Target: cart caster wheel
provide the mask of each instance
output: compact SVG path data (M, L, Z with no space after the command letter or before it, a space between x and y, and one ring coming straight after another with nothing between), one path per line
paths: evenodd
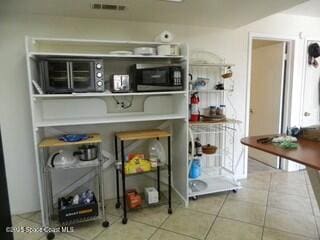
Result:
M110 225L108 221L104 221L102 224L103 227L106 228L110 226L108 225Z
M196 200L198 200L198 196L194 196L190 198L195 201Z
M168 209L168 214L172 214L173 212L171 208Z
M127 218L123 218L122 221L123 224L127 224L128 219Z
M233 193L237 193L237 189L233 189L233 191L232 189Z
M115 208L118 208L116 209L120 208L121 205L120 202L118 202L115 204Z
M46 237L47 237L48 240L51 240L55 238L55 234L51 232L49 233L48 233Z

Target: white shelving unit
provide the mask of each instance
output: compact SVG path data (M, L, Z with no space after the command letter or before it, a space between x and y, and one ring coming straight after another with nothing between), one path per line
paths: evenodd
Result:
M156 47L164 43L152 42L122 41L94 40L84 39L41 38L26 37L26 55L28 75L35 157L37 166L39 191L42 215L42 226L48 226L50 216L44 210L48 208L45 196L45 187L43 171L47 163L47 157L38 150L41 139L51 137L52 130L65 131L68 126L73 133L85 133L86 127L98 129L104 140L112 133L106 131L106 125L113 131L122 130L123 123L127 123L128 130L136 130L136 124L143 122L151 123L157 121L166 122L171 129L172 139L172 180L175 191L187 202L188 193L187 184L187 176L188 166L186 160L188 156L187 142L188 122L188 101L187 78L189 72L188 55L188 45L181 43L171 43L179 46L181 54L180 56L160 56L120 55L109 54L110 51L131 50L136 47L144 47L149 46ZM101 93L52 94L38 94L32 84L32 80L39 81L38 59L51 56L100 58L104 59L106 81L112 73L125 74L131 65L138 63L149 63L180 64L184 72L184 91L151 92L110 93L109 89ZM123 110L117 103L114 98L124 101L132 99L132 107ZM103 144L113 144L113 140L111 139ZM107 81L106 86L110 86Z
M235 114L232 107L230 102L227 103L228 96L232 94L234 86L232 79L224 79L220 76L225 72L225 69L234 66L234 64L227 64L222 61L217 63L210 63L210 59L201 59L201 57L210 58L211 53L205 52L201 52L193 56L196 63L190 63L190 72L193 77L193 87L198 79L209 79L206 86L196 89L189 89L190 96L196 92L198 93L200 100L200 115L207 113L209 106L215 106L226 105L225 114L233 117L220 122L206 122L202 121L189 123L189 141L193 142L197 137L203 145L209 144L217 147L216 153L208 155L203 153L202 156L193 156L189 153L189 172L194 159L199 159L201 167L201 175L196 178L188 178L188 197L195 199L199 196L218 192L234 190L235 191L241 187L235 176L235 170L236 170L234 153L235 135L239 121L235 119ZM220 83L224 84L224 90L216 90L215 86ZM215 62L218 56L213 56Z

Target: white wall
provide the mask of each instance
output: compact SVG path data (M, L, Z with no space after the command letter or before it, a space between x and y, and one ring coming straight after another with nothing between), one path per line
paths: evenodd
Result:
M245 121L245 117L247 62L248 31L296 35L301 31L311 34L316 34L320 22L318 19L279 15L267 18L236 30L228 30L200 27L193 27L154 23L145 23L90 19L82 19L46 16L39 16L8 15L0 13L0 69L0 111L0 120L3 136L10 200L13 213L20 213L39 209L38 190L36 180L36 169L33 157L32 134L29 103L28 98L24 40L24 35L47 37L63 37L101 39L152 40L159 32L166 29L176 34L176 41L187 42L192 49L197 48L209 50L226 58L227 62L235 63L234 73L235 79L235 92L232 99L240 120ZM297 62L295 76L295 96L299 96L301 69L302 63ZM240 156L243 147L239 144L236 150L240 160L238 164L239 170L238 175L245 176L245 168L246 164ZM301 58L303 41L299 41L297 56ZM294 112L293 116L298 120L298 113ZM239 136L244 136L243 126Z

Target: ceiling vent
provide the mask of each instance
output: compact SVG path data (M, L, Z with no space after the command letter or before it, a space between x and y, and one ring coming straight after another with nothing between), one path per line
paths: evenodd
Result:
M92 3L91 5L91 9L104 10L120 11L124 11L126 8L126 6L122 5L107 4L99 3Z

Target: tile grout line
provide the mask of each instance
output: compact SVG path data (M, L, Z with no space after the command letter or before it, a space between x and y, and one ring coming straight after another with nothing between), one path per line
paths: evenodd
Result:
M312 237L308 236L302 234L294 233L283 230L278 229L271 227L267 227L267 228L277 231L285 233L306 238L310 238ZM298 196L302 197L303 196L298 195L282 193L283 192L274 192L270 191L268 192L272 193L279 194L277 193L284 194L294 196L295 196L299 197ZM284 210L284 211L288 212L291 210L287 210L279 208L274 208L280 210ZM263 232L266 226L264 224L263 228ZM300 184L298 185L302 185L304 184ZM308 197L303 197L305 198L306 198ZM307 191L308 193L308 188ZM269 195L268 198L269 200ZM268 204L267 207L268 209ZM273 208L275 207L271 207ZM314 215L313 217L315 217ZM271 178L272 180L272 177ZM271 188L271 185L270 186Z
M267 214L268 208L269 198L271 186L273 175L273 173L271 173L270 176L269 185L267 197L266 209L265 211L264 222L262 228L261 240L263 240L265 226Z
M319 231L317 222L317 218L313 205L311 197L311 194L309 189L311 189L308 187L307 178L306 180L307 176L309 179L309 176L306 171L304 174L304 176L306 184L307 192L308 194L311 207L311 209L315 223L317 233L318 237L320 236L320 232ZM312 185L311 187L312 190Z
M179 233L172 230L166 229L161 227L165 224L165 222L173 215L169 215L160 225L157 229L158 230L163 230L167 231L183 236L189 237L195 239L202 240L194 237L192 237L188 235ZM188 208L185 209L193 211L195 212L199 212L197 211L195 211ZM176 209L176 210L180 208L182 209L179 205ZM206 214L209 215L211 214Z
M198 240L202 240L204 239L197 238L193 236L188 235L176 232L172 230L166 229L159 227L158 231L159 230L163 230L169 232L174 233L178 235L194 239Z
M230 193L231 192L228 192L224 199L222 204L216 216L207 232L205 238L203 239L207 239L207 238L213 227L213 226L217 219L227 199Z
M100 232L97 236L92 239L93 240L97 239L101 234L102 236L102 232L103 233L109 229L112 225L116 224L116 223L121 221L121 216L118 220L111 224L110 222L110 226L108 228L104 228L104 230Z

